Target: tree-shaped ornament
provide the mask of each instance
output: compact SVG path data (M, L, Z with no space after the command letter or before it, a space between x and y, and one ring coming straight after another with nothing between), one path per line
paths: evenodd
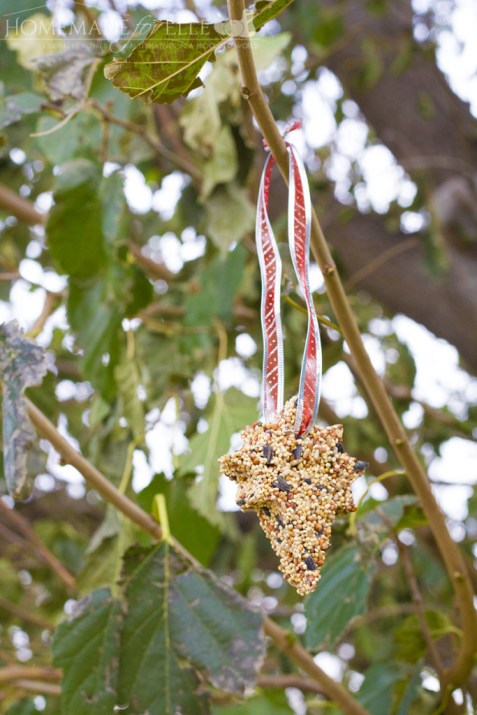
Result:
M262 279L261 315L264 344L262 392L263 419L242 430L242 448L235 452L219 459L221 471L238 484L238 504L242 510L253 510L257 512L261 526L280 559L279 567L287 580L302 595L310 593L316 588L330 541L331 529L335 516L355 510L350 484L368 465L364 462L358 462L343 450L343 425L322 428L315 424L319 404L322 366L319 330L309 283L309 261L311 218L310 196L304 165L295 147L287 139L286 143L289 159L289 211L288 229L290 250L297 278L308 309L308 326L298 395L283 405L283 345L280 306L281 262L276 242L268 217L268 206L271 172L275 161L270 153L264 167L258 198L256 232L256 239ZM300 127L295 122L286 133Z

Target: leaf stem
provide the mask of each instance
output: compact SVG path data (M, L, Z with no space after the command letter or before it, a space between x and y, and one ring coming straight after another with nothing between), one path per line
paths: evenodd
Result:
M152 511L153 511L153 515L161 526L162 530L163 538L166 542L171 542L171 535L167 510L166 502L164 494L159 493L154 496Z
M461 624L464 635L459 653L454 664L445 674L446 681L458 685L465 681L471 670L477 645L477 623L473 600L472 586L459 548L450 535L446 522L433 494L426 474L391 403L384 384L374 369L364 345L354 316L315 211L313 209L311 244L313 253L323 274L331 306L354 359L359 377L386 433L387 437L406 473L426 515L453 587L460 614ZM250 40L245 33L235 41L243 86L242 93L248 100L251 110L284 178L288 183L288 155L285 144L258 81ZM229 15L232 21L240 21L244 11L244 0L228 0Z
M182 156L177 155L162 144L157 138L150 134L144 126L121 118L114 115L105 107L95 99L89 99L87 105L100 114L103 120L116 125L141 137L158 155L167 160L173 165L184 171L192 177L197 182L202 182L203 176L199 169L192 163Z
M67 463L75 467L82 475L87 483L93 488L108 502L156 539L160 540L162 536L162 531L159 525L153 518L117 489L107 478L79 453L75 449L58 431L46 416L30 401L26 399L29 418L39 433L49 441Z

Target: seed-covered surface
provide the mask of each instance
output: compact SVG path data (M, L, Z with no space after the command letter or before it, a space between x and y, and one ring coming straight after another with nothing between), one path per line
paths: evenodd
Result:
M339 425L322 428L315 425L307 435L297 438L294 429L297 403L293 397L273 421L267 424L257 422L245 428L242 433L242 449L220 458L219 463L223 473L238 484L237 503L243 510L255 510L264 531L280 559L279 568L292 586L302 595L310 593L316 588L327 550L330 544L331 527L336 515L355 511L350 485L368 465L364 462L358 462L343 450L343 427Z

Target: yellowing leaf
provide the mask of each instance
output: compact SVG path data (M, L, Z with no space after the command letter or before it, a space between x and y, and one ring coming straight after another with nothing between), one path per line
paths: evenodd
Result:
M30 70L35 68L35 60L41 56L60 52L65 49L65 41L56 34L53 26L51 17L42 13L35 13L27 18L24 22L19 25L18 30L8 32L6 40L9 48L17 53L17 58L20 65Z
M246 32L246 24L251 35L268 21L275 18L292 0L276 0L261 5L260 11L254 15L246 14L243 21L208 23L176 23L161 21L155 23L146 38L136 46L126 59L115 59L104 67L105 77L113 81L113 85L133 98L139 97L147 102L158 102L169 103L181 96L185 96L193 89L202 86L202 82L198 75L207 61L213 61L215 52L232 38Z
M115 59L105 66L105 76L112 81L114 85L134 98L140 97L147 102L158 101L168 103L180 96L186 95L193 89L203 84L197 76L204 64L213 57L213 52L228 39L216 31L213 25L201 23L190 23L186 25L162 21L155 24L143 42L136 46L127 60Z

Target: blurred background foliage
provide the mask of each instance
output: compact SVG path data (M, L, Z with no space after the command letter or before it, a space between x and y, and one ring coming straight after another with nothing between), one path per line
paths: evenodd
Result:
M0 292L2 320L14 317L55 359L41 386L27 390L30 398L107 478L148 511L157 492L165 495L172 533L193 556L287 628L318 655L318 662L347 686L373 715L437 713L435 652L445 665L459 636L451 622L453 596L421 511L354 376L353 359L335 324L318 271L312 273L324 347L324 396L320 414L323 423L344 423L346 450L370 463L367 481L389 472L390 478L372 487L355 520L336 523L333 545L318 591L303 603L283 580L254 515L233 511L233 492L218 475L217 458L235 444L241 428L256 419L261 357L259 270L253 238L256 193L265 155L241 90L234 51L221 52L203 73L205 88L170 104L145 104L120 93L103 75L104 64L121 53L121 41L150 16L185 22L204 17L213 22L226 15L220 4L185 2L183 9L162 3L80 2L2 2L0 55ZM476 126L469 107L449 87L437 62L442 36L453 34L454 2L328 2L291 4L253 43L261 79L276 119L304 118L302 144L314 202L341 268L367 346L422 459L432 470L450 450L465 455L444 460L449 478L434 477L440 499L456 503L447 513L452 534L461 544L475 583L476 500L459 476L477 423L475 319L477 315L475 182ZM86 487L74 469L60 463L46 441L39 442L47 466L32 475L32 498L16 504L4 497L0 525L0 659L3 666L50 666L51 633L78 597L116 582L123 553L132 543L149 541ZM270 649L246 703L216 691L211 704L214 715L342 712L317 691L293 681L294 666L284 654ZM278 176L273 179L271 210L283 257L287 396L296 393L306 321L286 246L286 191ZM8 682L0 693L0 711L9 715L60 712L57 681L32 677ZM449 712L470 712L477 685L473 679L448 702ZM426 392L422 364L443 361L440 385ZM45 552L66 568L72 582L53 567ZM78 36L80 21L95 30ZM430 337L416 322L450 344ZM422 616L432 643L422 636Z

